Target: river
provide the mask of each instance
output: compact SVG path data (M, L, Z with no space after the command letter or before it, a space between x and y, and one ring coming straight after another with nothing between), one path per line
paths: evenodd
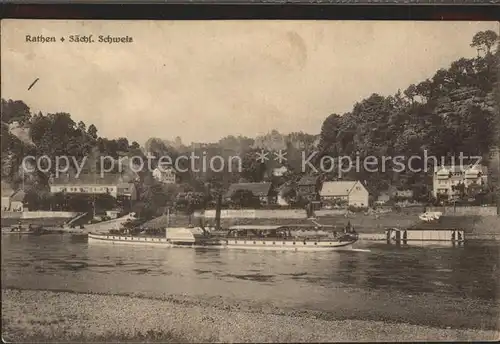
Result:
M465 328L498 329L500 314L499 272L500 242L471 241L460 247L423 246L419 247L390 245L376 242L358 242L352 252L277 252L249 250L195 250L180 248L139 247L99 244L88 245L86 238L60 235L28 236L2 235L2 288L11 288L103 293L108 294L138 294L151 298L173 295L209 298L220 298L250 304L271 304L278 307L325 312L335 319L361 319L400 322L446 328Z

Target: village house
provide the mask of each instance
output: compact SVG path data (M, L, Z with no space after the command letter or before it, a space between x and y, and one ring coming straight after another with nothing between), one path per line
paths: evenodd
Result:
M377 198L376 203L377 204L384 204L390 201L391 199L391 194L387 191L382 191Z
M449 199L456 198L460 192L459 188L462 184L465 190L470 189L476 189L484 186L487 182L487 167L479 165L469 166L460 166L457 165L453 166L442 166L436 169L433 174L433 197L443 197Z
M411 199L414 197L414 193L413 190L407 189L403 189L405 190L396 190L394 196L400 198L407 199Z
M365 186L359 181L330 181L328 182L324 182L322 188L320 192L321 201L326 203L334 201L345 201L347 205L351 206L362 207L367 207L369 204L369 193Z
M10 211L19 212L25 211L26 210L24 204L25 204L25 200L26 194L23 190L18 190L18 191L14 193L11 197L10 202Z
M154 179L164 184L176 184L177 175L174 169L170 167L164 167L158 166L153 170L152 174Z
M397 189L395 186L391 185L386 190L380 191L376 201L376 204L384 204L388 202L395 197Z
M241 183L231 184L229 188L224 197L228 202L237 190L244 190L252 192L253 195L259 199L261 205L269 205L277 203L277 195L271 183L264 182L260 183Z
M14 194L14 191L9 184L3 181L1 183L1 207L2 211L9 211L10 209L11 196Z
M19 190L15 191L12 188L8 183L2 182L1 185L1 211L11 211L20 212L24 211L25 198L26 194L23 190Z
M398 189L394 186L390 186L387 190L382 191L379 195L376 202L378 204L382 204L386 203L395 198L410 200L413 199L414 194L413 190L407 189Z
M134 200L138 197L134 183L120 174L105 174L102 176L95 174L82 174L77 177L66 174L62 175L56 178L52 178L49 182L51 193L82 194L108 194L115 198L123 197Z
M297 194L304 199L311 202L319 200L319 191L321 187L321 181L319 176L304 176L297 182Z
M276 177L281 177L285 175L288 171L288 168L284 166L282 166L278 168L274 168L272 171L272 175Z

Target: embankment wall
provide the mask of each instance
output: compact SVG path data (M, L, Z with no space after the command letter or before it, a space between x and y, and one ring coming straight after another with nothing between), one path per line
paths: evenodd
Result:
M273 219L284 218L291 219L289 218L298 219L303 219L307 218L306 210L300 209L230 209L221 210L221 219L241 219L245 218L260 219ZM215 210L207 210L203 213L205 218L215 218Z
M428 212L441 212L445 215L456 216L472 215L487 216L491 216L498 215L498 208L495 206L482 207L478 206L459 206L455 207L451 206L444 207L427 207L426 210Z
M409 213L402 213L390 212L392 213L378 214L368 214L366 215L362 213L350 214L346 216L332 216L316 217L317 222L323 225L334 226L339 228L344 228L349 221L358 233L383 233L388 228L405 228L413 226L420 222L419 218L415 214Z
M32 219L53 218L66 218L68 219L74 217L79 214L76 212L52 211L26 211L22 212L1 212L1 217L7 219L7 218L12 219Z

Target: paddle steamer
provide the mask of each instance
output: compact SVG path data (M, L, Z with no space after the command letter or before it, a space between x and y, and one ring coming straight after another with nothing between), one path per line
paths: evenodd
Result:
M357 234L346 230L342 233L331 232L325 235L310 235L307 230L319 228L307 228L303 226L276 226L236 226L229 228L226 235L215 235L201 227L167 228L165 237L161 237L108 234L88 234L89 243L131 244L136 245L149 245L171 247L229 249L289 250L294 251L315 251L349 249L358 239Z
M88 243L132 244L137 245L150 245L168 247L204 248L225 249L254 249L275 250L314 251L348 249L359 239L349 222L342 233L336 233L333 228L329 230L317 223L306 226L301 225L289 226L271 225L261 226L251 225L230 227L227 232L220 232L221 198L219 194L216 212L216 233L204 228L203 223L198 227L166 228L164 237L141 235L102 234L88 233ZM166 216L170 217L170 211Z

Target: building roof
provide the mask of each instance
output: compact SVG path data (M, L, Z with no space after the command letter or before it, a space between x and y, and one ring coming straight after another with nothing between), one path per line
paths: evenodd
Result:
M227 197L231 197L236 191L241 190L248 190L250 191L255 195L253 196L262 197L268 196L271 189L272 185L271 183L238 183L236 184L231 184L225 196Z
M399 190L396 190L395 193L413 193L415 192L411 189L403 189Z
M103 174L89 174L83 173L78 176L69 174L61 175L56 178L51 178L50 185L116 185L121 184L126 182L127 177L120 174L105 173Z
M318 180L318 176L304 176L298 181L298 185L300 186L305 185L316 185L316 184Z
M345 196L349 195L351 191L357 183L362 184L358 181L331 181L327 182L324 182L319 196Z
M117 186L117 187L119 190L122 189L129 189L135 187L135 184L133 183L119 183Z
M23 202L26 195L26 193L22 190L18 190L16 193L11 196L11 201Z
M484 174L488 173L487 172L487 166L479 165L470 166L468 165L462 165L456 164L458 165L449 165L441 166L436 169L436 173L440 175L448 175L450 172L455 173L466 173L475 172L473 173L481 172Z

